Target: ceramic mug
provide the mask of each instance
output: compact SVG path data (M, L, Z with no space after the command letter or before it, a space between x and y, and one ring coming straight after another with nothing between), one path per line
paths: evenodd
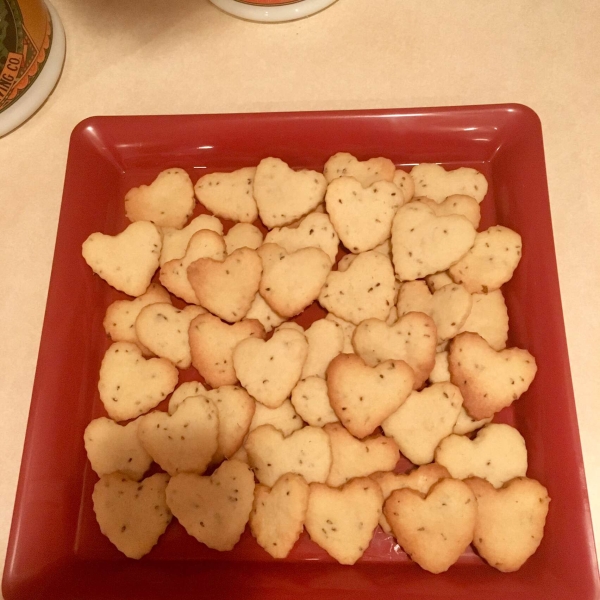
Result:
M224 11L243 19L262 22L281 22L294 20L309 16L316 13L333 4L337 0L211 0L211 2Z

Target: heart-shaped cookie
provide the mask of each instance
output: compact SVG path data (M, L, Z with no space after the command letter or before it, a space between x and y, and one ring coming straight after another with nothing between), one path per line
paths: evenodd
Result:
M250 308L255 296L258 291L262 272L262 262L256 251L245 247L235 251L222 262L207 258L202 258L195 261L188 267L187 272L189 281L198 299L199 304L224 320L232 323L242 320Z
M370 478L355 478L341 488L333 488L315 482L310 485L310 493L305 525L311 539L342 564L352 565L361 557L370 544L382 509L383 497L379 486Z
M169 478L166 473L158 473L140 482L131 479L119 472L102 476L96 484L92 495L94 511L102 533L124 554L130 558L139 559L151 550L170 523L172 516L165 499L165 491Z
M423 313L412 312L402 316L393 326L388 326L384 321L376 319L368 319L359 324L354 333L352 342L356 352L369 366L375 366L386 360L403 360L413 369L415 389L419 389L427 379L435 363L436 347L436 329L433 320Z
M224 238L226 246L227 254L231 254L237 249L245 247L253 249L258 249L263 242L263 234L257 227L249 223L239 223L230 228Z
M123 232L114 236L107 235L97 232L90 235L82 245L82 256L93 271L113 287L131 296L139 296L145 293L158 266L162 243L161 235L157 227L152 223L142 221L130 224Z
M249 467L240 461L226 461L210 476L201 476L189 473L178 474L170 480L166 492L167 503L174 515L189 534L208 547L221 551L232 550L239 540L248 521L253 501L255 483L253 474Z
M316 208L323 200L327 186L325 178L322 174L315 171L305 170L295 171L280 159L270 157L260 161L257 168L254 181L253 192L256 200L261 221L270 229L274 227L286 225L299 219Z
M396 169L392 180L395 185L403 192L405 202L409 202L413 197L415 188L414 181L410 173L400 169Z
M305 427L286 437L272 425L266 424L255 429L248 434L245 445L249 461L259 482L268 486L273 486L279 477L286 473L296 473L303 476L308 483L315 482L325 482L328 476L332 462L331 447L329 437L323 429L315 427Z
M331 270L332 263L326 254L319 248L311 247L299 249L292 253L288 253L281 247L275 244L264 244L257 250L262 262L263 271L259 289L260 294L273 310L280 315L287 318L292 317L300 313L317 298Z
M341 326L333 321L325 319L320 319L313 322L309 328L304 333L308 343L308 355L302 373L302 378L305 379L314 375L324 378L328 366L333 358L343 351L344 343L344 334Z
M197 232L201 230L210 230L222 236L223 234L223 225L219 219L211 215L201 214L196 217L185 227L181 229L166 227L162 228L163 242L160 259L160 266L172 260L180 258L184 256L191 237Z
M330 404L327 388L327 384L324 378L314 375L300 380L292 392L291 401L299 416L308 424L314 426L321 427L329 423L334 423L339 421Z
M190 381L180 384L174 391L169 400L168 409L168 413L172 416L176 409L186 398L194 396L202 396L207 391L204 385L198 381Z
M263 425L267 424L271 425L281 432L286 437L290 435L295 431L304 427L304 423L296 411L290 400L285 400L278 408L269 408L259 402L255 402L255 412L250 427L250 432Z
M304 335L297 331L289 329L278 330L268 341L255 338L248 338L239 343L233 351L233 363L236 374L243 387L258 401L271 408L275 408L279 406L288 398L299 379L308 353L308 344Z
M326 208L335 229L345 247L353 253L358 253L371 250L390 237L392 222L397 210L404 202L403 194L391 181L379 181L364 189L360 182L352 177L341 177L331 182L328 187L326 195Z
M329 274L318 299L321 305L328 311L339 317L356 325L365 319L372 318L386 319L393 304L395 293L393 268L389 259L381 253L374 251L370 251L358 255L345 272L333 271Z
M435 461L445 467L455 479L464 479L471 477L479 477L487 480L495 487L499 487L509 480L526 474L528 463L525 441L519 432L509 425L492 423L482 428L472 440L465 436L453 434L444 439L438 447L435 453Z
M259 545L275 558L285 558L291 550L302 532L308 504L309 487L305 480L299 474L287 473L278 479L271 489L259 483L255 489L253 509L250 515L250 528Z
M545 523L550 501L546 488L535 480L521 477L510 481L498 490L485 480L478 478L469 478L464 482L471 488L477 500L478 512L473 543L479 554L493 567L503 572L512 572L518 570L537 549L543 537Z
M463 406L460 411L452 432L459 435L465 435L477 430L492 421L492 416L484 419L478 420L473 419L467 412Z
M477 515L477 504L475 498L468 485L461 481L450 479L442 479L430 489L427 496L408 488L395 490L385 502L383 511L395 537L409 557L424 569L433 573L442 573L455 563L472 541Z
M479 226L481 215L480 206L476 199L467 195L455 194L446 198L443 202L439 203L427 197L419 197L414 199L428 206L432 209L437 216L462 215L470 221L476 230Z
M458 388L450 383L436 383L419 392L413 391L400 408L386 419L382 424L385 435L394 439L403 455L414 464L422 465L433 462L434 453L441 440L452 433L462 405L462 397Z
M391 182L395 173L395 165L391 160L381 157L372 158L364 161L360 161L350 153L342 152L338 152L327 160L323 171L328 183L338 178L345 177L352 177L359 181L362 186L366 188L376 182L383 181Z
M468 317L458 333L471 332L479 334L495 350L501 350L505 348L508 336L509 322L507 307L501 290L497 290L487 293L478 293L472 294L472 307Z
M357 354L340 354L330 364L327 371L327 384L330 403L340 421L352 435L362 439L372 433L381 423L401 406L410 394L414 383L414 376L411 368L403 361L386 361L375 367L367 366Z
M126 342L116 342L107 350L102 361L98 386L100 398L110 418L117 421L128 420L136 417L150 410L156 406L173 391L177 384L179 375L176 367L168 360L161 358L144 359L138 345Z
M401 281L412 281L446 269L461 259L472 248L476 235L476 231L472 224L463 216L457 215L438 217L431 208L420 202L415 201L399 208L395 215L392 227L392 242L393 260L396 273Z
M464 407L473 418L480 419L490 417L519 398L530 386L537 371L536 359L525 349L513 348L496 351L478 334L467 332L456 337L450 345L448 361L451 381L460 388L464 401Z
M141 418L138 435L144 448L161 467L171 475L184 472L192 472L202 474L208 466L218 447L219 421L218 411L212 402L206 397L197 396L184 399L172 415L161 411L155 411Z
M472 168L461 167L455 170L447 171L439 164L423 163L412 168L411 173L415 187L415 196L425 196L441 204L448 197L457 194L472 196L477 202L481 203L487 192L488 184L484 175Z
M331 313L328 313L325 318L337 324L342 330L344 338L344 344L342 352L346 354L354 353L354 348L352 344L352 339L356 326L355 324L344 320Z

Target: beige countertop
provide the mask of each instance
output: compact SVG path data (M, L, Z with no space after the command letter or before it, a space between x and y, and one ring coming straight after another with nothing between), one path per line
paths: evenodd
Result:
M600 524L600 313L597 307L600 284L600 179L596 173L600 158L600 3L589 0L478 0L341 0L318 15L290 24L264 25L241 21L222 13L204 0L121 2L117 0L54 0L67 34L67 58L62 78L54 94L36 115L18 130L0 140L0 341L0 396L3 414L0 427L0 560L4 562L46 299L70 132L79 121L91 115L241 112L429 106L513 102L528 104L539 114L543 124L552 211L565 320L592 513L597 531Z

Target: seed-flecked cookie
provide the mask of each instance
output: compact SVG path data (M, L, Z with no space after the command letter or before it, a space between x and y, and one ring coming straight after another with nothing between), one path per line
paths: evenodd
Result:
M199 202L215 215L224 219L238 222L251 223L256 220L258 213L256 203L253 196L253 185L256 167L245 167L229 173L220 172L212 173L202 176L194 186L195 195Z
M392 180L395 185L400 188L403 193L405 202L409 202L414 196L415 187L413 179L410 173L400 169L396 169L394 176Z
M362 187L366 188L376 182L384 181L391 182L395 173L395 166L393 162L387 158L379 157L361 161L348 152L338 152L327 160L323 171L328 183L342 177L353 177L360 183Z
M463 284L470 293L486 293L498 289L511 278L520 261L522 250L522 240L519 234L505 227L496 225L483 232L477 233L473 246L461 259L449 268L449 274L455 282Z
M305 217L296 225L273 229L266 234L265 242L279 245L289 253L308 247L317 247L324 251L333 262L335 262L339 247L339 238L327 214L312 212Z
M275 312L265 301L260 294L256 294L252 304L246 316L247 319L254 319L259 321L263 326L266 333L268 333L275 328L285 322L285 318Z
M306 170L294 171L283 161L277 158L268 157L262 160L256 170L253 188L253 192L258 208L260 219L269 229L289 224L299 219L313 210L323 201L327 185L325 178L322 174L315 171Z
M453 339L449 347L449 369L452 383L458 386L464 398L464 407L473 418L480 419L490 417L516 400L527 391L533 380L537 371L535 358L525 349L513 348L496 351L478 334L466 332Z
M353 177L344 176L334 180L329 184L325 198L326 208L332 223L344 246L353 253L358 253L370 250L381 244L390 237L392 223L395 213L405 200L402 193L391 181L379 181L365 188Z
M395 293L393 268L390 260L379 252L369 251L358 255L345 272L333 271L329 274L318 299L321 306L338 317L357 325L362 321L369 318L386 319L393 302Z
M177 387L169 399L168 408L168 412L171 416L180 404L188 397L197 396L202 396L207 390L201 382L197 381L189 381L181 384Z
M472 541L477 515L477 504L475 498L468 485L461 481L445 478L433 485L426 496L414 490L407 488L395 490L385 502L383 511L396 539L410 558L424 569L433 573L443 573L455 563Z
M367 476L379 471L390 471L394 469L400 457L398 445L393 440L381 435L375 435L361 441L355 438L339 423L330 423L324 427L330 438L332 453L332 463L330 472L326 482L330 487L337 487L347 483L350 479Z
M229 322L237 322L245 317L251 306L259 287L262 271L262 262L256 251L249 248L239 248L221 262L208 258L202 258L192 263L187 270L189 281L198 299L199 304L222 319Z
M352 342L356 352L368 365L373 367L386 360L401 360L406 362L412 369L414 373L414 383L415 389L419 389L427 379L435 363L436 345L436 329L433 320L423 313L413 312L403 316L393 325L389 326L383 321L376 319L368 319L359 324L354 333Z
M476 293L471 295L473 301L471 311L465 322L458 333L469 331L478 334L487 341L490 346L495 350L501 350L505 348L508 337L509 322L509 318L506 304L501 289L486 293Z
M344 335L341 326L333 321L325 319L319 319L311 324L311 325L304 333L308 342L308 355L301 375L303 379L316 375L324 378L328 366L332 359L343 351L344 343Z
M439 203L427 197L419 197L418 200L431 208L437 216L458 215L462 215L470 221L475 229L478 229L481 217L481 212L479 203L473 197L459 194L455 194L446 198L443 202Z
M423 465L433 461L435 451L441 440L451 434L457 419L462 403L462 399L459 389L450 383L436 383L419 392L413 391L400 408L382 423L382 428L386 436L391 437L398 445L402 454L414 464Z
M379 487L373 480L365 477L353 479L341 488L334 488L318 483L311 483L308 507L305 523L310 538L341 564L352 565L360 558L369 546L382 511L383 496Z
M160 232L154 224L146 221L139 221L131 224L123 231L115 236L106 235L98 232L91 234L82 245L82 256L95 273L113 287L131 296L140 296L146 292L153 276L158 267L162 243Z
M546 488L536 480L520 477L507 482L501 489L496 489L485 480L478 478L469 478L464 482L471 488L477 500L478 512L475 528L473 543L479 554L483 558L493 567L503 572L512 572L518 570L537 549L543 537L545 523L550 501Z
M354 348L352 344L352 339L356 326L355 324L340 318L335 315L331 313L328 313L325 318L332 321L340 326L342 330L344 336L344 340L343 353L348 354L354 353Z
M307 483L316 482L325 482L329 474L332 461L331 446L329 437L323 429L308 426L294 432L286 438L283 433L270 424L265 424L251 431L248 435L244 446L247 452L250 464L259 482L270 487L285 473L296 473L303 476Z
M525 476L528 464L527 457L527 452L524 439L516 429L508 425L491 423L482 428L471 441L468 437L453 434L444 439L437 448L435 455L436 462L447 468L453 478L464 479L470 477L480 477L487 480L495 487L500 487L506 482L515 477Z
M236 250L243 247L254 249L258 249L261 245L263 241L263 233L255 226L248 223L239 223L230 228L224 239L225 241L227 254L231 254Z
M246 319L233 324L229 324L210 314L206 314L196 317L189 325L189 341L191 350L192 364L212 387L219 387L225 385L233 385L238 382L233 363L233 352L236 346L242 341L249 338L264 339L266 334L260 322L254 319Z
M126 342L115 342L107 350L101 364L98 387L101 400L110 418L117 421L127 420L137 417L155 407L174 390L178 381L178 370L171 362L163 358L144 359L140 350L137 345Z
M118 300L112 303L107 309L103 322L104 329L113 342L120 341L134 343L138 345L144 355L148 356L152 353L141 344L136 334L135 327L135 322L140 312L145 306L156 303L171 303L170 295L159 283L151 283L145 293L138 297L132 300Z
M334 423L339 421L330 404L327 389L327 384L324 378L317 376L311 376L304 379L301 379L292 391L291 402L294 408L300 417L310 425L318 427L322 427L328 423Z
M238 461L226 461L210 476L201 476L191 473L182 473L172 477L166 491L167 503L173 514L190 535L210 548L221 551L232 550L239 540L247 524L252 507L255 486L253 474L248 465Z
M439 203L443 202L447 197L458 194L471 196L481 203L487 193L488 185L485 176L474 169L462 167L451 171L446 171L441 165L426 163L414 166L411 172L415 187L415 196L425 196Z
M173 227L179 229L183 227L193 211L195 204L193 186L189 176L182 168L172 168L161 172L151 184L130 189L125 196L125 211L128 219L133 222L140 221L150 221L161 227Z
M332 265L328 256L319 248L311 247L299 249L292 253L288 253L281 247L276 244L264 244L257 251L262 261L262 277L260 283L259 292L262 297L276 313L287 318L292 317L300 313L317 298L331 270Z
M254 415L251 422L249 430L252 431L263 425L267 424L271 425L280 431L286 437L298 430L304 427L303 420L296 411L290 400L285 400L278 408L269 408L258 402L256 404Z
M140 482L129 478L124 474L116 472L111 474L103 475L95 485L92 496L94 512L102 533L124 554L129 558L138 559L150 552L171 521L172 516L165 499L165 491L169 478L166 473L157 473Z
M178 473L187 472L204 473L218 447L219 420L216 406L207 397L195 396L184 399L172 415L161 411L153 411L141 419L138 431L139 438L144 448L160 466L172 476Z
M285 558L291 550L302 532L308 504L309 487L305 480L298 474L288 473L281 476L271 489L259 483L255 489L253 509L250 515L250 528L259 545L275 558Z
M392 243L393 261L396 273L401 281L412 281L446 269L464 257L474 244L476 231L472 224L462 215L437 216L429 206L416 200L399 208L395 215L392 227Z
M233 351L233 363L236 374L243 387L258 401L270 408L275 408L281 405L291 392L300 378L302 370L308 351L308 344L304 335L294 330L284 329L274 333L270 340L266 341L255 338L248 338L239 343Z
M363 438L371 434L381 423L401 406L412 391L414 380L413 370L404 361L384 361L376 367L368 367L359 356L340 354L330 364L327 371L327 386L331 406L342 424L356 437Z
M190 221L188 225L181 229L166 227L162 228L163 242L160 258L160 266L171 260L182 258L185 254L190 238L197 232L204 229L213 231L219 235L223 235L223 226L219 219L211 215L201 214Z
M100 417L90 422L84 431L84 441L86 452L92 468L99 476L105 475L119 471L123 473L133 480L141 479L152 463L152 457L145 451L138 438L139 419L122 426L105 417Z
M475 420L469 415L464 407L462 406L452 432L452 433L460 435L465 435L479 429L492 421L492 417L485 418L480 420Z
M430 290L433 293L438 290L447 285L454 283L452 279L449 275L447 271L443 271L430 275L428 275L425 279Z

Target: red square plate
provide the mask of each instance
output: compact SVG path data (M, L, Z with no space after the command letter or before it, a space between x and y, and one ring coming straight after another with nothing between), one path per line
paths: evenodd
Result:
M599 594L598 576L564 330L553 243L540 121L530 109L517 105L352 112L90 118L76 127L72 136L51 281L3 584L6 600L46 598L75 599L240 597L247 598L451 598L591 600ZM100 533L92 512L91 490L96 478L89 468L81 438L89 420L104 413L96 391L99 366L108 343L101 324L107 304L122 296L92 274L81 258L80 245L92 231L115 234L126 226L122 199L127 188L152 180L160 170L176 165L187 169L194 181L205 172L251 166L267 155L279 156L293 166L321 169L329 156L342 149L362 158L384 155L402 167L421 162L439 162L447 167L472 166L485 173L491 186L483 205L483 228L497 222L517 230L524 239L524 255L513 279L505 289L511 324L509 344L528 348L536 357L540 369L528 394L498 418L515 424L525 437L529 453L529 475L546 484L552 499L545 535L538 552L516 573L500 574L469 551L445 574L432 576L407 559L392 539L379 530L365 556L353 567L339 566L304 535L287 560L275 562L246 533L233 552L218 554L193 541L175 521L151 553L138 562L124 558Z

